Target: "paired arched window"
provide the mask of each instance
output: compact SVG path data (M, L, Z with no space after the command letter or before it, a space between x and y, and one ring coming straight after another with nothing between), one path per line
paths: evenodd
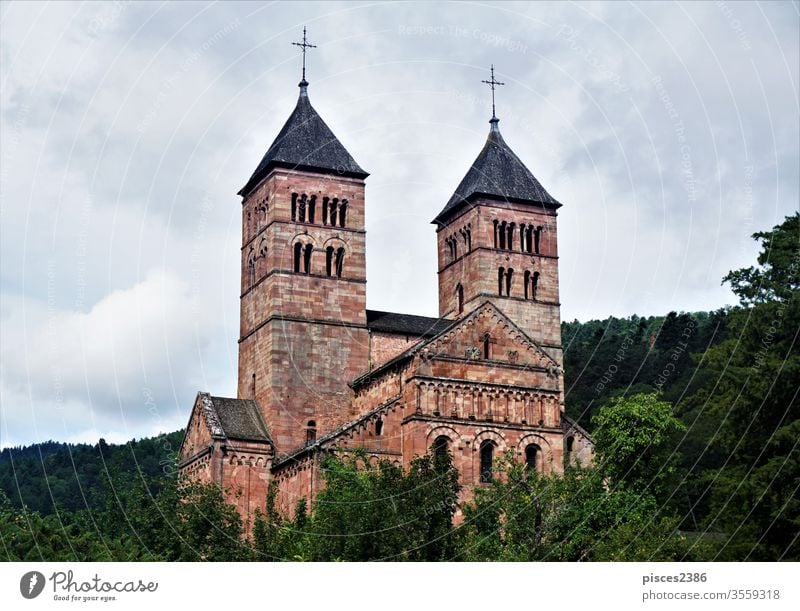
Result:
M311 270L311 261L313 250L313 245L310 243L304 244L301 242L295 242L293 249L293 268L295 273L301 273L310 274Z
M513 280L513 275L514 271L512 267L507 269L500 267L498 270L498 296L510 296Z
M315 442L317 430L316 426L316 422L314 420L310 420L307 424L306 431L306 445L309 445Z
M490 440L486 440L481 443L479 452L480 454L480 483L491 483L493 479L493 462L495 446L494 442Z
M532 273L529 271L525 271L524 276L524 298L536 301L540 274L538 271Z
M341 278L343 270L345 251L344 247L335 248L329 245L326 249L326 272L327 276L332 276L335 274L336 278Z

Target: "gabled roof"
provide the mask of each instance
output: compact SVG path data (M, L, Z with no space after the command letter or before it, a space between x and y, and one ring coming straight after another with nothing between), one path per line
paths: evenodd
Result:
M482 303L463 318L452 321L435 335L416 343L408 349L371 370L362 374L353 380L349 385L354 388L370 381L380 374L394 366L411 358L446 334L469 322L476 317L483 311L488 309L494 311L505 320L509 327L513 328L524 340L537 349L553 366L558 367L558 363L548 354L524 331L493 303L487 300Z
M301 92L294 110L246 184L238 193L244 197L266 176L273 167L283 167L293 169L333 172L339 175L361 178L365 178L369 175L359 166L312 106L307 95L307 82L300 82Z
M246 441L266 442L271 443L271 438L258 406L254 400L246 399L237 399L211 396L207 393L199 392L197 400L200 404L200 415L204 418L212 437Z
M266 425L263 420L260 409L254 400L217 397L210 396L209 398L213 403L216 413L225 436L230 439L267 442L271 441Z
M503 200L542 205L556 208L562 205L548 193L536 178L504 141L497 125L497 119L493 119L489 134L484 146L443 210L438 214L433 223L443 222L448 215L464 204L480 196Z
M367 310L367 326L371 331L400 334L419 337L431 337L438 334L453 324L453 320L440 318Z
M288 461L293 461L298 459L303 455L307 453L321 448L330 441L347 433L363 423L368 421L378 415L389 410L401 398L399 395L392 398L366 413L353 420L349 421L337 428L314 441L314 442L292 451L284 455L277 456L273 464L273 469L283 466Z

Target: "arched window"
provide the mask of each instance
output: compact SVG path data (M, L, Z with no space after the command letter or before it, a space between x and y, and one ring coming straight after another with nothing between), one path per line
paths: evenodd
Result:
M524 273L524 297L526 300L529 298L530 278L530 272L526 270Z
M498 248L498 222L497 220L493 220L494 234L494 249Z
M297 203L298 193L292 193L291 198L291 220L296 222L297 208Z
M526 230L526 236L525 234L526 240L525 251L528 253L532 253L532 240L533 226L529 225Z
M336 278L341 278L343 270L343 265L345 250L342 246L336 251L335 264Z
M531 298L535 301L537 298L537 293L540 274L538 271L533 273L532 277Z
M495 443L490 440L484 440L480 446L480 483L491 483L493 479L493 458Z
M525 449L525 459L526 469L533 471L538 471L538 466L537 461L539 453L539 449L537 445L533 444L529 444Z
M468 227L466 230L467 251L467 252L471 252L471 227Z
M347 199L342 199L341 203L339 207L339 227L344 228L345 226L348 201Z
M503 295L503 288L505 271L503 267L498 268L498 295L501 296Z
M298 205L298 216L300 222L306 222L306 214L307 198L306 194L301 194Z
M309 445L315 442L317 429L316 428L316 423L314 420L310 420L307 425L306 432L306 445Z
M329 217L331 226L337 226L337 218L338 198L332 198L330 205L330 213Z
M315 222L316 200L316 196L312 195L309 200L308 213L308 221L313 224Z
M303 246L300 242L296 242L294 246L294 272L299 273L301 268L301 264L302 250Z
M520 224L520 248L521 252L525 252L526 225L523 223L524 224Z
M313 250L313 245L309 243L305 245L304 254L304 273L309 274L311 270L311 258Z
M515 222L514 224L513 222L509 224L508 229L508 237L507 241L508 247L509 250L513 250L513 245L515 226Z
M459 283L456 288L457 306L457 310L458 314L462 314L464 306L464 293L463 286Z
M491 338L487 333L483 338L483 358L488 360L492 354L490 352L491 348Z
M434 457L441 457L447 454L449 450L450 439L447 436L441 435L434 440L432 447Z
M380 436L382 435L383 427L383 423L382 419L378 419L375 424L375 436Z
M249 288L255 284L256 276L256 267L255 254L253 248L251 247L248 257L247 270L247 282Z
M499 232L499 249L505 249L506 247L507 225L507 222L503 221L500 225Z
M506 296L510 296L512 283L513 275L514 270L512 268L508 268L506 272Z
M542 230L541 225L535 229L534 234L534 250L535 254L540 254L540 242Z
M572 461L572 457L571 456L573 451L574 441L574 437L570 436L565 439L565 453L564 457L566 466L570 465Z
M323 197L322 202L322 221L323 225L328 225L328 215L329 197Z
M327 276L332 276L332 269L334 249L333 246L328 246L326 250L326 272Z

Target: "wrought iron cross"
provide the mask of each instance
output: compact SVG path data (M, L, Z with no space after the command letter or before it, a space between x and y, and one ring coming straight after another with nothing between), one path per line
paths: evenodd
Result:
M303 38L302 42L292 42L291 44L302 48L303 57L302 74L302 81L306 80L305 76L306 68L306 48L316 48L316 45L311 44L307 42L306 31L306 27L304 27L303 32Z
M505 85L505 83L501 82L495 80L494 75L494 68L492 63L491 68L491 79L487 81L488 80L483 80L480 82L490 85L492 92L492 110L493 112L492 119L496 119L495 104L495 86Z

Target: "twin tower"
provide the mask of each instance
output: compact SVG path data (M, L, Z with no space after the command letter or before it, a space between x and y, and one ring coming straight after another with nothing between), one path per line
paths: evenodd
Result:
M352 418L350 382L381 363L372 343L371 312L366 309L366 220L365 180L368 175L341 144L309 102L308 83L302 81L297 106L241 192L243 224L238 398L254 399L261 408L278 451L290 451L304 445L311 435L328 433ZM484 147L446 205L433 220L438 232L439 319L456 320L488 300L500 309L561 366L561 353L556 212L560 206L506 144L494 116Z
M564 415L556 218L560 206L505 143L494 113L484 146L445 206L431 206L438 247L439 317L424 317L366 309L366 171L355 161L311 105L304 77L295 109L239 194L242 198L241 301L237 399L198 394L179 457L183 474L222 485L246 517L263 506L269 485L278 485L280 506L289 512L297 498L313 498L322 482L321 457L330 452L367 451L368 460L408 465L416 455L449 448L466 492L492 481L496 456L509 454L541 472L559 472L572 457L586 464L591 454L591 439Z

